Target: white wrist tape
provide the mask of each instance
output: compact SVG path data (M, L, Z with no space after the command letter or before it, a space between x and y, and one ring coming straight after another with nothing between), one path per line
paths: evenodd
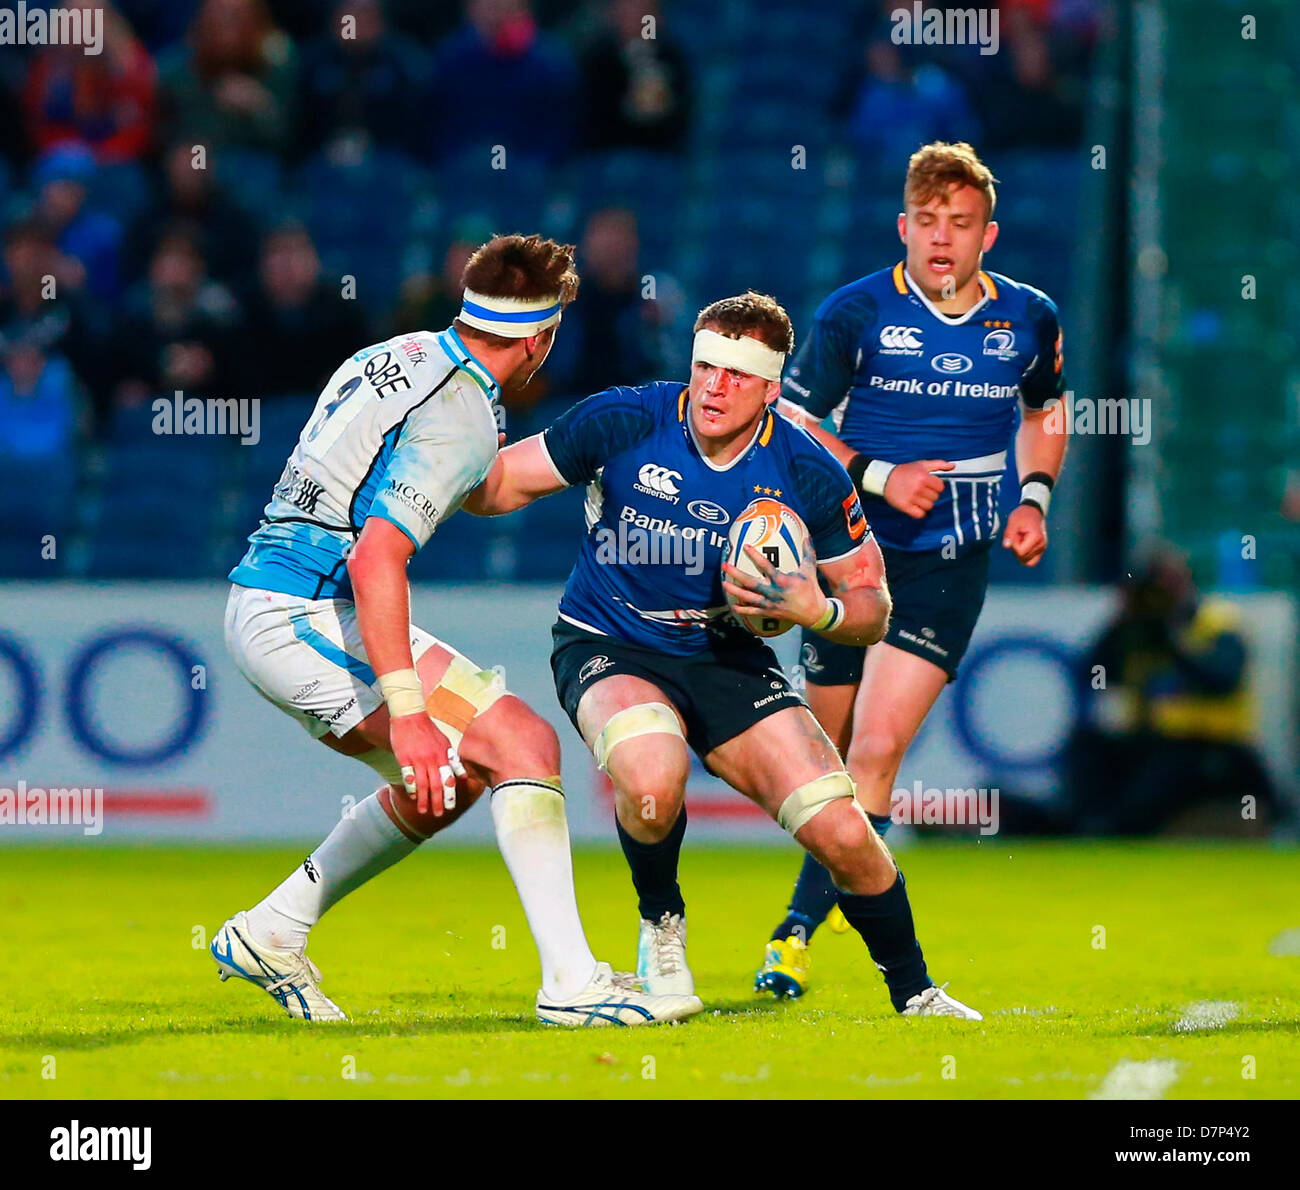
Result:
M388 708L391 717L395 718L425 712L426 708L423 690L417 673L414 668L388 672L378 676L377 681Z
M864 472L862 484L863 489L866 493L877 496L883 496L886 483L896 464L877 459L869 462Z
M820 618L810 626L813 631L820 632L832 631L843 622L845 615L844 603L839 598L828 598L826 609Z
M701 329L695 333L692 356L692 364L701 362L759 376L765 380L774 381L780 379L786 356L747 334L736 339L708 329Z
M1021 503L1029 501L1037 505L1045 517L1047 513L1051 498L1051 489L1045 484L1039 481L1031 481L1024 484L1021 489Z

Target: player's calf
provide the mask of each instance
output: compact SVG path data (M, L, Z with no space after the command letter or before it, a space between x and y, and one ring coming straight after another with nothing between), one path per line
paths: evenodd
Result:
M694 980L687 963L685 906L677 876L680 850L686 827L685 788L690 769L689 756L670 707L636 706L611 719L598 742L615 789L617 833L638 895L639 922L637 975L652 994L694 996ZM631 732L645 731L644 735L616 735L621 722ZM612 754L603 744L618 745Z
M400 781L396 784L390 784L378 792L378 799L386 814L403 834L417 844L452 825L473 806L485 789L484 782L471 773L456 780L456 800L454 808L436 816L430 809L420 813L417 795L406 790Z
M777 820L831 871L838 889L838 903L847 920L862 937L875 963L884 975L895 1010L910 1015L969 1015L967 1019L978 1019L978 1014L946 996L936 997L916 935L904 878L854 798L853 781L845 771L826 774L794 790L780 805Z

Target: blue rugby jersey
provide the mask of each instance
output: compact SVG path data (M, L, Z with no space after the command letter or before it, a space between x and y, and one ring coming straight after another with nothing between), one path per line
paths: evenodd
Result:
M895 549L917 551L940 549L949 541L964 549L995 539L1001 524L998 509L1000 484L1017 421L1017 398L1036 410L1064 392L1062 340L1055 303L1038 290L995 273L980 273L985 297L962 316L945 316L919 291L900 262L836 290L818 308L811 331L789 367L783 383L784 396L820 419L836 411L838 437L867 457L898 463L940 458L958 464L954 471L936 472L945 488L927 517L916 520L890 506L882 497L866 496L863 504L879 542Z
M805 431L767 410L749 447L726 466L713 465L698 449L689 420L686 388L679 383L658 382L636 387L616 387L590 397L571 408L546 430L541 441L556 473L566 484L588 484L587 533L558 608L561 618L582 628L680 657L718 647L752 647L756 639L733 621L721 586L721 569L730 523L756 499L776 499L792 508L806 524L820 564L854 553L870 534L857 492L840 463Z

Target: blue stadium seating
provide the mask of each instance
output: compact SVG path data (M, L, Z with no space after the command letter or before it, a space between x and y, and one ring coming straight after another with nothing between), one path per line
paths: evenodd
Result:
M151 442L155 440L154 426L156 415L149 400L136 405L115 407L112 414L110 432L110 438L113 443L124 444Z
M492 538L503 531L504 522L474 517L464 513L457 513L439 527L426 547L417 554L410 564L409 573L412 580L454 582L483 580L490 577L489 552Z
M571 570L586 530L583 512L585 488L573 487L531 504L512 517L517 519L516 540L518 544L515 576L519 581L562 582Z
M290 394L264 399L260 403L260 435L258 443L239 447L238 455L246 476L251 476L256 483L274 482L278 478L314 407L316 394Z
M108 470L103 499L108 503L130 498L137 492L154 493L163 496L201 494L210 499L215 492L223 454L234 447L223 437L198 435L174 437L159 437L151 441L115 445L108 453Z
M506 159L507 168L493 169L491 146L485 145L460 155L444 164L438 175L439 191L448 224L466 216L480 216L489 220L498 233L536 229L551 197L550 180L544 167L530 158L517 155Z
M147 525L112 525L92 532L88 538L89 560L86 576L100 578L160 578L223 577L230 567L212 557L206 537L197 535L177 538L159 533L156 521L151 532Z
M102 489L87 518L88 573L93 576L179 577L206 573L220 489L220 476L233 448L226 439L209 436L161 437L109 446ZM178 511L183 514L187 532L178 534L167 529L176 523Z
M123 227L127 227L148 210L153 196L153 189L149 176L140 164L133 162L120 162L99 167L88 193L88 205L114 216Z
M293 213L284 200L284 188L283 167L277 157L253 149L224 148L209 163L209 168L215 168L216 176L229 198L247 214L263 226L279 221Z
M329 272L357 277L358 299L385 307L399 288L417 207L428 184L426 176L407 156L390 150L372 149L353 162L339 163L321 154L304 164L296 176L297 201Z
M76 513L75 494L76 476L74 468L40 461L0 459L0 470L4 474L6 491L23 493L22 498L0 501L0 578L38 578L53 577L62 572L67 556ZM51 559L41 557L48 536L53 538L55 557Z

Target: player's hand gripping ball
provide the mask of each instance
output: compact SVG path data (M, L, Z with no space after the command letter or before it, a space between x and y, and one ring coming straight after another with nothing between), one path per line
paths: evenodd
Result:
M775 570L783 574L798 573L811 548L809 533L801 518L789 507L775 499L762 498L752 502L734 521L729 532L729 544L725 560L744 575L760 581L768 576L747 553L745 547L754 547ZM758 637L775 637L794 627L794 621L775 616L737 615L733 618ZM729 604L734 610L739 604L739 598L724 587Z

